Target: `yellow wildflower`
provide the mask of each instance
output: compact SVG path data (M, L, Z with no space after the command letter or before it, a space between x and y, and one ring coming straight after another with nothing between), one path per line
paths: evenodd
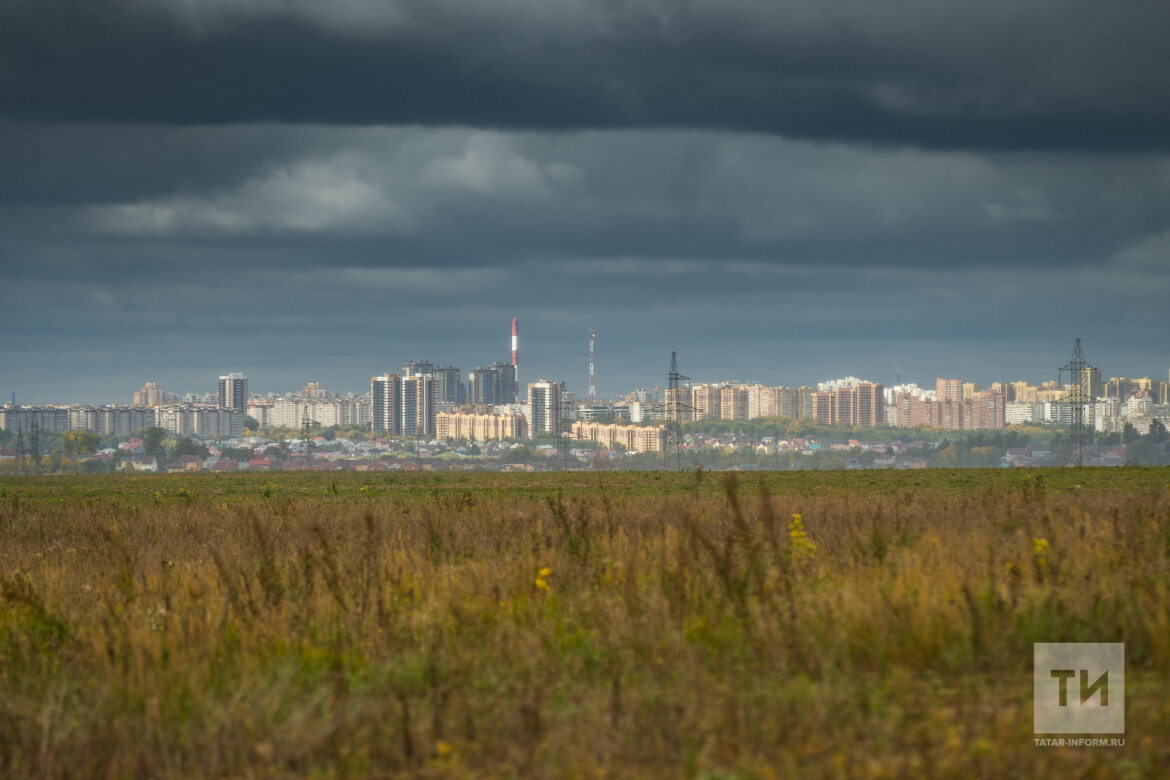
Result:
M789 529L790 540L789 545L790 552L795 559L812 558L817 546L807 539L801 514L793 514Z
M1048 540L1041 538L1033 538L1032 542L1033 546L1033 556L1036 566L1042 568L1046 566L1048 562L1048 555L1050 550L1050 546Z

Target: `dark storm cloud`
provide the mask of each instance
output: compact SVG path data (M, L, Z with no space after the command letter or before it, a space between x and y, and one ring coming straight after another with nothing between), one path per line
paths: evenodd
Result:
M286 391L317 377L336 390L365 390L370 377L418 357L468 368L507 357L510 317L521 317L522 378L550 377L583 389L587 327L598 331L598 388L604 394L660 382L672 348L693 377L802 384L851 373L885 382L950 374L973 379L1049 379L1076 335L1105 372L1163 375L1170 266L1170 56L1161 41L1170 5L990 1L970 6L913 0L882 3L546 0L387 2L372 0L126 0L98 3L0 0L0 266L6 294L0 317L0 390L44 401L123 401L148 378L174 390L209 391L220 372L244 369L256 391Z
M964 5L918 0L879 3L821 2L652 2L630 3L440 0L317 3L252 0L73 2L65 0L6 0L0 4L0 104L4 116L21 119L190 124L253 122L461 125L503 128L693 127L767 132L789 136L946 148L1033 149L1166 149L1170 141L1170 53L1162 38L1170 23L1170 7L1160 0L1143 0L1118 6L1096 2L988 2Z
M1170 222L1170 163L1158 156L1021 155L864 148L751 135L687 131L622 131L549 134L415 128L228 127L200 128L8 125L17 142L0 147L0 213L10 257L19 241L82 274L120 268L158 275L171 264L197 262L204 268L272 267L290 269L326 263L346 267L497 267L537 259L558 262L595 258L756 260L784 265L818 264L891 267L952 265L1069 267L1099 262L1140 236L1158 233ZM58 245L67 237L86 246L71 262ZM37 266L25 263L16 273L37 275Z

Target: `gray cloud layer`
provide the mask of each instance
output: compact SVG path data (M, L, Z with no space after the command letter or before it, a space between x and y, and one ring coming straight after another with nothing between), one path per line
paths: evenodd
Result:
M582 385L586 329L598 327L600 390L660 382L670 349L679 349L692 376L801 383L846 373L928 381L941 372L981 378L1049 377L1076 335L1107 373L1163 375L1170 361L1166 291L1170 289L1170 57L1160 39L1170 15L1165 3L1000 3L707 2L278 2L266 0L80 3L0 0L0 265L9 294L0 312L0 387L49 400L99 400L127 395L149 377L176 389L199 389L221 371L244 369L259 389L285 389L314 375L341 389L360 389L370 376L415 357L472 366L506 357L508 321L520 314L526 369Z

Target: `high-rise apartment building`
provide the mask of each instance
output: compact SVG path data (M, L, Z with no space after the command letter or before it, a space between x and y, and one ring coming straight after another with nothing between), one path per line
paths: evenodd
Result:
M977 428L982 429L1003 429L1006 425L1006 396L1002 393L991 391L983 391L978 394L976 401L978 405L978 421Z
M783 417L796 418L799 416L798 409L797 394L797 390L784 386L774 387L775 397L775 414Z
M855 425L867 426L871 427L885 422L884 398L883 385L877 383L863 382L855 388L854 395L855 403L854 410Z
M963 383L961 379L952 379L938 378L936 381L936 401L942 401L951 400L956 401L963 401Z
M403 365L402 370L402 377L405 378L427 374L433 374L435 369L432 363L420 361L411 361Z
M719 398L719 419L728 420L748 420L748 392L747 388L725 386L720 389Z
M806 386L802 386L796 389L797 405L797 418L804 419L808 419L816 417L816 409L815 396L818 391L814 388Z
M1024 381L1019 381L1011 383L1012 389L1008 396L1018 403L1034 404L1038 402L1037 395L1039 388L1032 384Z
M467 397L467 403L473 405L496 405L501 404L501 376L496 367L478 367L469 371L469 377Z
M248 379L243 373L231 373L219 377L218 402L219 407L231 409L237 411L241 414L245 414L248 397Z
M760 384L756 384L743 387L747 395L747 419L755 419L759 417L766 417L775 416L775 398L774 389Z
M433 401L433 377L429 373L402 378L401 387L401 436L434 436L435 411Z
M138 407L155 407L163 405L166 402L164 389L156 382L152 381L148 381L140 390L134 393L132 405Z
M896 425L900 427L913 427L919 425L933 425L935 416L934 409L934 401L928 397L904 393L897 395L895 401L897 410L896 415Z
M721 400L722 384L704 384L691 386L692 420L716 420L721 419Z
M542 435L556 435L561 417L560 402L561 385L558 383L543 379L528 385L529 429L529 437L536 438Z
M832 392L832 415L834 423L849 425L856 425L856 400L854 388L850 387L840 387Z
M501 361L492 364L489 368L497 372L499 379L499 404L513 404L518 402L517 395L517 367L513 364Z
M329 397L328 390L318 381L314 380L307 383L306 386L297 392L297 396L306 400L319 401L324 401Z
M820 423L828 425L834 423L834 414L835 408L833 393L824 391L814 391L812 398L812 413L811 417L816 419Z
M371 418L372 432L393 435L401 435L401 417L402 377L394 373L371 378Z
M933 408L935 417L934 424L939 427L951 429L962 429L962 401L950 399L941 400L936 398Z
M439 366L433 370L434 384L434 395L435 403L450 408L463 402L462 394L461 372L459 368L451 366Z

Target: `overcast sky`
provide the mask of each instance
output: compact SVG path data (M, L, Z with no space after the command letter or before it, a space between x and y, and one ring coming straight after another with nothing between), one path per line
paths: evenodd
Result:
M1170 5L1163 0L1080 1L797 0L332 0L0 0L0 401L125 402L148 379L174 392L211 392L220 373L244 371L254 392L296 390L313 378L338 391L369 391L369 378L416 358L468 368L510 358L510 318L520 317L520 380L554 379L585 395L589 328L595 327L598 395L664 384L672 350L682 372L699 381L738 380L797 386L851 374L878 381L1054 379L1080 336L1088 360L1108 375L1168 377L1170 344Z

